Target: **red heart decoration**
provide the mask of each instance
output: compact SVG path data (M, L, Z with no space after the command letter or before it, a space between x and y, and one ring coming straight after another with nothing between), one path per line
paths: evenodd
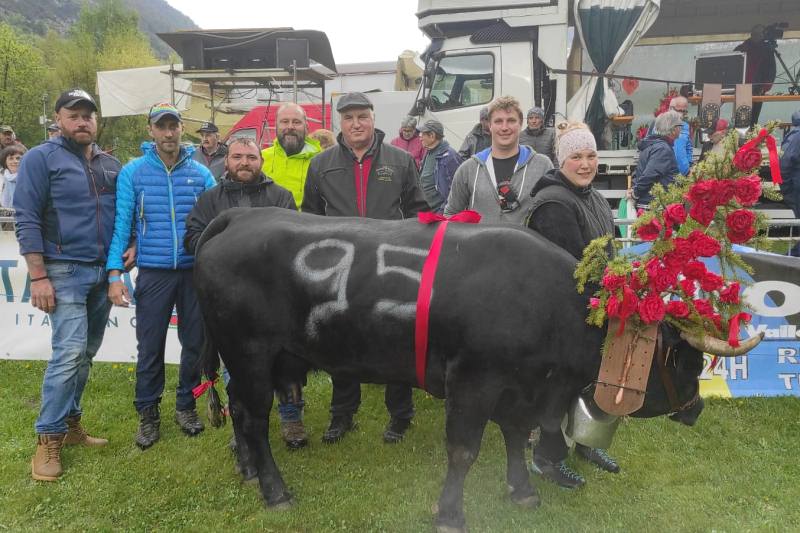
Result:
M622 82L622 86L624 91L630 96L638 89L639 85L639 80L630 78L625 78Z

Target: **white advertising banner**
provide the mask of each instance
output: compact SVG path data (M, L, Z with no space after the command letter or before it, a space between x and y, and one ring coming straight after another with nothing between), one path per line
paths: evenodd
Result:
M24 258L19 255L18 247L13 231L0 231L0 359L49 359L51 352L51 332L49 316L30 304L30 282ZM135 312L133 307L129 308L113 307L108 322L104 339L95 361L120 362L136 362ZM167 337L165 358L167 362L178 363L180 354L180 345L177 338L176 318L173 314ZM135 271L124 276L132 295L135 278Z

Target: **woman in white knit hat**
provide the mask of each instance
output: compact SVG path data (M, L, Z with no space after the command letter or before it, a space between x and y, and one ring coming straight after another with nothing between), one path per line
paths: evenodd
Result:
M527 224L531 228L567 251L579 260L582 256L583 249L595 238L614 233L613 216L608 203L602 195L591 186L597 172L598 156L594 136L584 123L560 124L556 150L559 168L549 171L537 183L532 191L533 201ZM532 467L534 471L565 488L575 489L585 484L585 479L565 464L568 448L560 428L550 432L542 427L540 440L534 451ZM576 444L576 454L602 469L615 473L619 471L617 463L602 450Z

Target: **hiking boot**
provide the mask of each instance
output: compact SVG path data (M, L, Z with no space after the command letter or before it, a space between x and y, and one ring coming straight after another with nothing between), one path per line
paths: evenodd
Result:
M108 444L108 440L104 438L93 437L88 434L81 424L81 415L76 415L67 418L66 422L68 426L68 430L64 441L64 445L78 445L78 444L90 447L100 447Z
M204 426L195 409L189 409L185 410L177 410L175 413L175 420L185 434L189 436L195 436L204 430Z
M563 488L572 490L579 488L585 484L585 479L579 474L567 466L563 460L558 462L552 462L546 459L534 457L532 463L532 471Z
M144 450L150 447L160 439L160 413L158 405L153 405L142 409L139 413L140 421L138 430L135 439L135 443L140 449Z
M32 478L36 480L45 481L56 481L63 473L60 456L61 449L63 445L66 434L37 434L37 446L35 454L32 460Z
M620 471L620 467L613 458L609 456L605 450L598 448L591 448L577 443L575 449L578 455L601 469L611 473L617 473Z
M332 417L329 427L322 436L322 442L327 444L334 443L342 439L346 433L355 429L356 425L353 420L353 415L338 415Z
M295 421L281 421L281 435L287 446L291 451L305 447L308 443L308 436L305 430L303 422L300 419Z
M405 433L411 425L411 419L407 418L401 418L391 417L391 418L383 434L383 439L385 443L395 444L402 441Z

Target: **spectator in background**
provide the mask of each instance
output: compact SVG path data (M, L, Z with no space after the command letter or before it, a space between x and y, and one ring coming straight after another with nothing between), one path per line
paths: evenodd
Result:
M24 147L21 142L17 139L14 131L12 127L8 125L2 125L0 128L0 149L2 149L12 145L19 145Z
M276 139L272 146L262 151L263 162L262 171L279 185L291 192L297 206L302 203L303 195L307 172L312 158L321 152L320 144L314 139L308 137L308 131L306 114L302 107L294 103L285 103L280 106L276 114Z
M47 131L48 139L52 139L61 135L61 131L57 123L52 123L47 127Z
M458 152L462 159L467 160L473 155L484 150L492 145L492 141L489 122L489 109L488 106L481 109L479 115L479 123L475 125L467 135Z
M726 119L718 118L706 132L709 140L703 144L700 160L704 160L709 154L714 154L721 157L725 155L725 146L723 141L728 132L729 123Z
M418 132L416 128L417 124L417 119L408 115L401 123L398 137L394 138L390 144L399 148L411 154L419 171L422 160L425 154L425 150L423 146Z
M536 152L546 156L556 165L555 140L555 129L546 127L544 123L544 110L539 107L532 107L527 114L527 127L521 132L519 144L530 146Z
M680 115L682 121L680 134L673 144L673 150L675 154L678 170L680 174L687 176L693 161L693 149L690 128L686 119L688 115L688 101L684 96L679 96L673 98L670 102L669 110L675 112Z
M647 209L652 199L651 190L654 184L659 183L666 189L679 172L673 147L675 141L680 135L684 124L681 115L673 111L667 111L656 118L653 128L653 133L647 136L639 145L640 154L637 166L634 172L633 185L631 196L636 202L637 208Z
M427 152L423 160L420 177L420 182L423 193L432 211L442 213L448 198L453 177L462 160L458 154L444 138L444 129L442 123L434 119L430 119L418 127L422 143Z
M14 192L16 187L17 174L22 156L27 151L25 147L21 145L12 145L3 149L0 153L0 191L0 206L6 208L12 208Z
M784 202L793 210L795 218L800 219L800 109L792 114L792 127L784 137L781 147L782 155L780 161L780 169L783 180L780 189L784 197ZM800 241L791 248L790 255L800 258Z
M765 95L771 88L776 76L776 61L773 47L770 42L765 39L764 33L765 27L757 23L751 30L751 37L738 45L734 50L746 53L745 83L752 84L752 96ZM763 103L759 102L752 102L751 127L757 123Z
M204 122L197 131L201 136L201 145L193 153L192 158L208 168L218 182L225 171L225 157L227 153L227 148L224 144L220 143L219 129L213 122Z
M309 137L319 142L321 150L325 150L330 147L336 144L335 136L331 130L325 129L318 129L313 132L309 134Z

